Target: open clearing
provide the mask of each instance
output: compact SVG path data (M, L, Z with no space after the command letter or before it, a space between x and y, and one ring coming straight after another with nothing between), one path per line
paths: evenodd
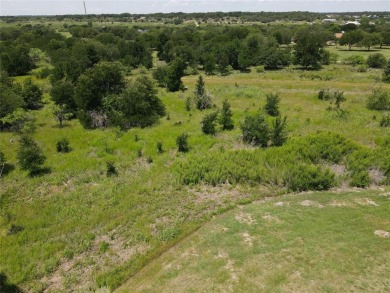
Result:
M217 217L147 266L132 279L118 290L118 292L390 292L390 267L388 263L390 256L390 198L389 193L382 191L355 190L347 193L329 192L306 193L295 195L288 195L239 207L223 215Z

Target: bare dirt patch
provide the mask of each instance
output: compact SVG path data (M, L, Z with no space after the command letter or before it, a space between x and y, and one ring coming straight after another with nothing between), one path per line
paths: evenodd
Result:
M313 207L321 208L325 207L317 202L309 200L305 200L300 203L302 206Z
M251 225L257 222L253 219L253 218L251 214L242 212L235 216L235 218L238 222L246 224Z
M276 206L289 206L289 203L287 202L277 202L273 205Z
M253 238L249 233L245 232L246 233L242 233L241 236L242 236L245 243L250 246L253 246Z
M370 178L372 183L376 185L383 181L386 178L385 173L378 169L370 169L368 172Z
M274 216L270 214L266 214L263 216L261 217L268 222L272 223L276 223L278 224L283 222L276 216Z
M353 207L354 205L354 204L348 201L342 200L332 200L329 204L329 206L340 207Z
M355 198L355 202L360 205L367 206L380 206L372 200L368 198Z
M377 230L373 233L377 236L383 238L389 238L390 236L390 232L389 232L382 230Z

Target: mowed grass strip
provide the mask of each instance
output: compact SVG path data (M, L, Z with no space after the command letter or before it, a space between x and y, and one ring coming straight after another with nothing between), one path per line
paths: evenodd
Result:
M390 266L388 262L390 255L390 193L385 191L354 191L340 193L321 192L285 196L242 206L216 218L147 266L116 292L388 292L390 288Z

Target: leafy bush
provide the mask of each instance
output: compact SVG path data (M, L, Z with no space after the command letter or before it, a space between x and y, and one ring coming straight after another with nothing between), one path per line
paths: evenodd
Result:
M278 93L268 93L266 96L266 104L264 108L265 112L270 115L275 117L279 115L279 104L280 100L279 95Z
M203 118L201 123L202 127L201 126L203 134L208 134L215 135L216 131L216 123L218 112L219 111L211 113L205 115Z
M243 141L247 143L255 145L259 145L262 147L267 147L270 134L269 127L263 115L259 114L251 115L246 116L241 128L243 136Z
M188 138L188 134L183 133L177 137L176 142L178 149L179 152L187 152L189 151Z
M370 95L368 96L367 103L366 105L368 109L373 110L390 110L390 97L389 93L383 90L379 89L374 89Z
M369 55L366 62L369 67L374 68L383 68L387 65L387 61L384 55L380 53L377 53Z
M200 74L197 81L197 82L195 86L195 94L194 101L197 109L202 110L209 108L213 105L212 104L211 96L206 92L204 79Z
M36 142L29 136L23 135L19 141L20 146L17 155L17 159L21 169L24 170L29 171L31 176L33 175L41 170L46 158L44 155L42 150Z
M165 152L163 150L163 143L160 141L158 141L157 144L157 152L161 154L161 153Z
M153 77L157 82L159 87L164 87L166 86L166 82L167 68L166 66L158 66L153 72Z
M390 58L385 69L384 70L382 80L383 82L390 83Z
M287 185L290 190L295 191L318 190L326 190L333 186L335 182L334 179L334 174L328 169L323 170L320 166L306 165L302 164L293 168L290 173L287 179Z
M108 161L106 164L106 173L107 177L113 176L117 176L118 174L118 172L113 162L112 161Z
M363 56L359 55L352 55L344 59L344 63L350 64L354 66L359 65L361 65L365 63L365 60Z
M230 108L230 103L225 99L223 102L223 104L220 117L219 120L220 125L221 125L223 130L231 130L235 127L234 126L232 119L232 112Z
M282 120L281 116L278 116L273 123L273 127L271 137L271 141L273 146L282 146L287 140L287 133L286 129L287 123L287 119L286 115Z
M370 178L368 172L365 170L361 170L352 173L350 185L353 186L362 188L367 187L370 185Z
M57 152L67 153L70 152L70 147L68 139L64 138L60 140L59 140L56 145L56 148Z

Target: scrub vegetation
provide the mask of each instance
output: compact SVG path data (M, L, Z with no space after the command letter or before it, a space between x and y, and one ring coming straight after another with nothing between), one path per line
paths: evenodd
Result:
M134 291L132 286L158 291L187 291L179 278L204 279L204 290L211 290L210 273L215 271L216 290L246 290L254 283L260 290L325 291L387 291L389 284L381 281L380 276L387 276L389 267L378 261L388 253L389 209L387 195L390 182L390 85L387 80L390 53L389 24L380 12L375 24L362 23L361 27L321 24L312 14L290 13L293 22L262 24L264 14L226 15L240 19L245 23L189 22L187 16L165 15L166 24L152 21L153 16L143 22L136 16L80 16L37 18L1 17L0 132L0 288L31 292L84 292L98 290L112 291L127 283L123 290ZM189 246L204 254L205 260L188 267L187 258L176 255L182 270L155 269L163 253ZM334 33L342 30L360 32L344 46L336 42ZM217 225L228 228L226 235L210 234ZM296 260L290 263L271 261L285 258L287 252ZM319 192L292 198L285 194L313 191ZM276 197L272 201L242 206L266 197ZM324 282L336 276L340 287ZM366 37L370 31L378 35L369 42ZM310 31L302 20L313 21ZM334 254L338 257L325 260L325 256ZM323 268L311 267L325 261ZM251 16L256 24L246 25ZM334 207L331 202L342 203L342 207ZM347 271L358 277L353 281ZM265 277L261 284L253 280ZM276 15L268 14L270 22ZM318 280L316 287L309 281Z

